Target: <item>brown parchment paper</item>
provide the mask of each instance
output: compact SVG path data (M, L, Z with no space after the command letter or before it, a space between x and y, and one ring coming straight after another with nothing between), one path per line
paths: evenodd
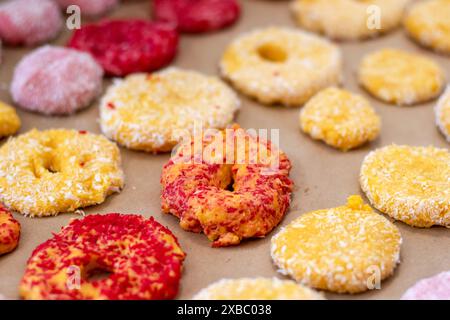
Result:
M225 277L280 277L271 261L269 250L271 237L283 226L307 211L343 205L350 194L362 194L358 181L359 168L363 158L370 150L393 143L416 145L432 145L445 148L449 146L435 126L433 107L436 101L412 107L398 107L384 104L372 98L358 87L355 74L360 59L367 53L383 47L401 48L427 55L441 65L450 77L450 57L439 55L421 48L407 38L402 29L369 41L340 44L345 57L345 76L344 87L367 96L383 119L383 127L379 139L372 143L359 149L345 153L333 149L320 142L314 141L299 131L298 119L299 109L264 106L242 96L242 108L235 120L244 128L280 129L280 145L290 158L293 164L291 176L296 185L290 210L281 224L266 239L247 241L236 247L222 248L211 248L210 243L204 235L185 232L178 225L178 220L173 216L162 214L160 210L160 175L163 164L169 159L169 155L154 155L122 149L123 166L126 174L126 185L122 193L109 197L105 203L85 210L87 214L116 212L141 214L147 217L153 216L176 235L187 254L178 299L189 299L202 288L215 281ZM347 295L325 294L328 299L398 299L406 289L419 279L450 269L450 230L444 228L416 229L396 221L403 237L401 263L392 277L382 283L381 289L357 295ZM179 53L173 65L200 71L210 75L218 74L218 63L225 46L238 34L259 27L274 25L294 26L287 1L242 0L243 14L239 22L229 29L215 33L200 35L182 35ZM18 286L28 258L35 247L78 215L72 214L62 214L56 217L34 219L15 214L22 226L22 234L18 248L12 253L0 257L0 293L11 299L18 299ZM98 124L98 102L87 109L69 117L47 117L18 110L23 123L20 134L33 128L43 129L54 128L71 128L101 133ZM12 103L8 90L15 64L31 49L5 47L3 51L3 61L0 67L0 99L8 103ZM131 17L150 18L149 1L123 1L121 7L111 12L110 16L124 18ZM66 30L52 43L65 44L71 32ZM104 80L104 86L108 86L109 80Z

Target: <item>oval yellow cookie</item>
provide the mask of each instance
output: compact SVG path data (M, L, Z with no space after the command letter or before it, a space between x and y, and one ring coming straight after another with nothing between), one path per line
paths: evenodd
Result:
M377 284L375 280L381 281L391 275L399 262L400 246L402 241L399 229L381 215L377 214L357 196L350 196L347 205L335 208L320 210L304 214L292 222L271 239L271 254L274 262L279 268L281 273L289 275L301 283L316 288L341 293L355 293L365 291L372 288Z
M315 139L321 140L329 145L344 151L357 147L367 142L376 139L379 133L381 122L380 118L367 100L361 96L338 88L331 87L320 92L308 101L302 109L300 113L300 125L303 131Z
M394 218L416 227L430 227L434 225L450 226L450 154L448 150L431 147L420 147L391 145L374 151L368 154L363 161L360 173L360 181L361 187L374 207Z
M450 141L450 84L444 93L439 100L435 108L436 122L438 127L443 134L446 138L449 143Z
M426 57L416 54L396 49L383 49L368 55L363 59L358 71L359 82L366 90L379 99L389 103L400 105L411 105L427 101L437 97L442 91L445 85L445 76L438 64Z
M292 4L292 9L297 23L302 27L317 33L321 33L331 38L342 40L353 40L362 39L375 36L382 33L385 33L399 26L401 22L402 17L405 7L409 0L371 0L367 1L355 0L295 0Z
M239 279L223 279L212 284L198 293L192 298L195 300L324 300L324 297L319 293L313 290L292 281L266 278L243 278Z
M227 79L241 92L266 104L280 104L288 106L299 106L320 90L331 85L337 84L341 81L342 65L342 60L339 48L330 42L311 34L294 29L279 27L267 27L269 28L255 30L240 36L231 43L224 52L220 65L221 74Z
M108 195L119 191L123 186L124 176L121 167L120 152L116 145L102 136L74 130L57 129L55 130L41 131L33 130L8 141L0 149L0 200L9 208L25 215L32 216L49 216L64 212L70 212L79 208L102 203Z
M194 126L222 129L232 122L235 112L239 109L240 103L235 93L218 78L175 68L170 68L160 72L149 74L135 74L120 80L108 90L100 105L100 122L103 133L109 138L128 148L150 152L168 152L175 146L180 139L180 132L187 130L192 133Z
M0 138L12 135L18 131L21 125L21 122L14 108L1 102L0 103Z
M404 20L404 25L406 30L413 39L422 45L444 53L450 54L450 0L432 0L430 1L417 1L409 10Z

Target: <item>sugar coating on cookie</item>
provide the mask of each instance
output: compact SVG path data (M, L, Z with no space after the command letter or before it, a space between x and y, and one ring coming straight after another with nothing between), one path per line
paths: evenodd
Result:
M240 108L240 102L234 92L218 78L201 74L197 72L174 68L170 68L157 73L147 74L135 74L117 82L109 88L100 105L100 123L103 133L111 139L128 148L150 152L166 152L171 150L181 138L180 133L188 130L190 134L196 125L205 128L224 128L232 121L235 113Z
M335 85L340 82L342 75L342 59L340 49L330 42L311 34L290 28L276 27L267 27L269 28L255 30L241 35L228 46L223 55L220 65L221 74L235 86L241 92L266 104L280 104L288 106L299 106L320 90L331 85Z
M31 46L51 40L59 33L63 25L63 20L58 6L53 1L47 0L10 0L5 3L0 5L0 37L5 43L13 45L22 45Z
M311 31L323 34L328 37L340 40L357 40L372 37L392 30L400 25L404 10L410 0L373 0L369 1L353 0L295 0L292 4L292 10L297 23L302 27Z
M6 208L0 203L0 255L13 251L17 246L19 241L20 233L21 228L19 223L13 216L10 211Z
M446 149L441 149L431 146L427 147L391 145L371 152L364 159L360 173L360 183L362 189L374 207L394 218L416 227L430 227L434 225L450 226L450 152Z
M416 41L422 45L444 53L450 54L450 1L446 0L433 0L429 1L417 1L408 11L404 20L404 26L409 35Z
M50 46L43 46L33 51L22 59L16 67L11 85L11 94L15 103L27 110L48 115L64 115L71 114L89 105L93 99L99 95L102 89L103 70L90 55L79 51L62 47Z
M361 96L335 87L331 87L320 92L310 99L301 110L300 115L300 124L303 131L315 139L321 140L329 145L344 151L357 147L367 142L375 139L379 135L381 122L380 118L367 100Z
M450 143L450 84L444 93L439 100L435 108L436 123L438 127L445 137Z
M402 240L399 230L388 220L382 216L373 212L369 205L364 204L360 196L350 196L345 206L315 211L304 214L292 222L271 239L271 254L275 263L279 268L281 273L289 275L298 281L311 287L341 293L355 293L369 290L373 284L373 275L382 280L393 274L394 269L399 262L400 248Z
M445 75L439 65L429 58L416 54L397 49L382 49L364 57L359 67L358 76L360 84L370 93L379 99L389 103L400 105L410 105L428 101L438 96L442 91L445 85Z
M96 1L90 0L56 0L56 4L57 3L65 10L68 6L75 5L79 7L82 15L91 16L99 16L103 15L119 4L119 0L94 0Z
M406 291L401 298L403 300L450 300L450 271L446 271L425 279L420 280Z
M288 280L280 280L276 278L242 278L240 279L223 279L216 282L203 289L194 296L192 300L324 300L323 295L311 289L304 286Z
M0 138L12 135L16 133L19 129L21 125L21 122L14 108L0 101Z
M79 208L102 203L108 195L119 191L123 187L124 177L121 167L120 152L116 145L102 136L80 131L61 129L44 131L33 130L8 141L0 149L0 200L9 208L27 216L50 216L65 212L71 212Z

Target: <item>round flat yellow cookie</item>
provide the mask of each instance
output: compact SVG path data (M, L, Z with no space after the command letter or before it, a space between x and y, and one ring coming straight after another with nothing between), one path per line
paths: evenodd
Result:
M450 141L450 84L444 93L439 100L435 108L436 122L438 127L443 134L446 138L449 143Z
M360 196L351 196L345 206L315 211L304 214L292 222L271 239L271 254L274 262L279 268L281 273L289 275L298 281L311 287L341 293L356 293L365 291L376 287L380 281L393 274L394 269L399 262L400 248L402 240L399 230L389 220L374 212L369 206L364 204Z
M8 105L1 102L0 103L0 138L12 135L18 131L21 125L21 122L15 110L15 109Z
M221 74L227 79L241 92L265 104L279 104L287 106L300 106L316 93L322 89L340 82L342 75L342 60L341 53L338 47L326 40L308 33L293 29L281 27L267 27L269 28L255 30L238 37L228 46L223 55L220 65Z
M169 152L176 145L184 134L192 134L194 127L213 128L222 129L232 122L235 112L240 108L240 102L234 92L224 83L220 79L195 72L174 68L170 68L159 72L150 74L133 74L117 82L109 88L100 105L100 123L103 133L109 138L130 149L152 152Z
M372 37L382 33L386 33L400 25L404 10L409 0L295 0L292 4L292 10L297 23L302 27L311 31L323 34L330 38L342 40L354 40Z
M0 148L0 201L11 209L28 216L49 216L65 212L70 212L79 208L102 203L108 195L119 191L123 186L124 175L121 166L120 153L118 147L103 136L80 131L61 129L42 131L33 130L8 141Z
M360 181L361 187L374 207L394 218L416 227L430 227L434 225L450 226L450 154L448 150L431 147L420 147L391 145L374 151L368 154L363 161L360 173Z
M313 290L292 281L284 280L280 280L276 278L243 278L239 279L223 279L203 289L192 298L195 300L324 300L323 295Z
M429 0L427 1L417 1L408 11L404 20L404 26L409 35L416 41L422 45L444 53L450 54L450 0Z
M380 131L381 122L380 118L367 100L361 96L338 88L331 87L323 90L310 99L301 110L300 115L300 123L301 129L315 139L321 140L329 145L344 151L357 147L369 141L376 139Z
M426 57L416 54L396 49L383 49L368 55L363 59L358 71L359 82L368 92L379 99L389 103L400 105L410 105L428 101L439 96L445 85L445 77L444 73L438 64Z

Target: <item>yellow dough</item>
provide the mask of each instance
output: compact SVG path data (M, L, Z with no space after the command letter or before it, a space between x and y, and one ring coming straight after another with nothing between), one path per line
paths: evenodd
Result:
M338 88L331 87L320 92L305 104L300 113L300 125L303 131L315 139L321 140L329 145L344 151L357 147L369 141L376 139L380 131L381 122L380 118L367 100L361 96Z
M108 195L119 191L123 186L124 176L121 167L120 152L116 145L102 136L80 131L62 129L43 131L33 130L8 141L0 149L0 201L11 209L28 216L49 216L65 212L70 212L79 208L102 203Z
M359 68L359 81L362 86L374 96L386 102L401 105L410 105L428 101L438 96L442 91L445 85L445 76L438 64L426 57L419 55L396 49L382 49L366 56L363 60Z
M422 45L444 53L450 54L450 0L428 0L426 1L417 1L409 10L404 20L404 25L406 30L413 39Z
M346 205L335 208L319 210L304 214L292 222L271 239L271 254L274 262L279 268L281 273L289 275L298 281L311 287L341 293L356 293L365 291L376 285L376 280L380 281L393 274L394 269L399 262L400 248L402 240L399 230L389 220L371 210L370 206L364 204L360 196L350 196Z
M243 278L239 279L224 279L214 283L202 290L194 296L193 300L324 300L324 298L320 293L296 283L292 281L266 278Z
M342 40L353 40L362 39L375 36L379 34L388 32L400 25L404 10L410 0L294 0L292 3L292 10L298 25L311 31L323 34L331 38Z
M150 74L133 74L117 82L108 90L101 103L100 110L100 122L103 133L109 138L128 148L150 152L168 152L181 140L180 133L187 130L190 135L196 125L205 128L213 128L222 129L232 122L235 112L240 108L240 102L234 92L218 78L201 74L197 72L174 68L170 68L159 72Z
M431 147L400 146L392 145L374 151L368 154L363 161L360 174L360 181L361 187L374 207L394 218L416 227L430 227L434 225L450 226L450 154L448 150Z
M14 108L1 102L0 103L0 138L12 135L18 131L21 125L21 122Z
M436 122L440 130L446 138L449 143L450 141L450 84L444 93L439 100L435 108Z
M269 28L255 30L241 35L228 46L223 55L220 65L221 74L235 86L241 92L265 104L279 104L287 106L299 106L306 102L309 98L322 89L340 83L342 75L342 58L339 48L327 40L305 32L289 28L279 27L267 27Z

